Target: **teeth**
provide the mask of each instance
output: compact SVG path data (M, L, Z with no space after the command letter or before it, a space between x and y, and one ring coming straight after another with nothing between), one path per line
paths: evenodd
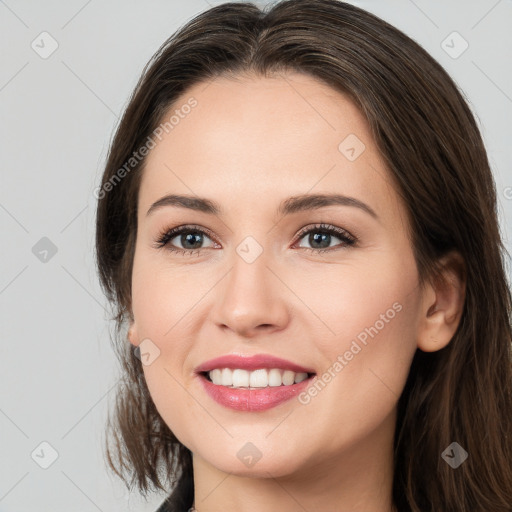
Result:
M209 372L210 379L211 379L213 383L217 385L221 385L222 383L222 371L219 369L213 369L215 370Z
M294 384L295 374L295 372L287 370L288 371L284 371L282 379L283 379L283 384L286 385L290 385Z
M267 370L263 369L259 369L254 371L250 372L249 383L250 387L261 388L268 386L268 375Z
M298 373L295 375L295 379L294 381L295 383L299 383L306 379L307 379L307 373Z
M232 384L232 371L226 368L222 370L221 379L221 384L224 386L231 386Z
M269 386L274 387L281 386L282 384L282 380L281 373L279 369L271 369L268 373L268 382Z
M245 370L241 369L236 369L232 371L232 383L233 387L249 387L249 372Z
M234 369L224 368L222 369L215 369L209 372L209 376L213 384L236 388L253 388L278 387L282 385L292 385L295 383L299 383L307 379L307 373L302 372L298 373L288 370L283 370L275 368L269 370L265 369L261 369L250 371L239 369Z

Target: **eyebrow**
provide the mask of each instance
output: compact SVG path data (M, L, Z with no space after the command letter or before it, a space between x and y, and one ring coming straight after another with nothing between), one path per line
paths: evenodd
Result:
M325 207L334 205L355 207L364 211L377 220L378 216L372 208L365 203L355 198L337 194L305 194L307 195L292 196L281 202L277 210L277 215L288 215L302 211L316 210ZM211 200L194 196L169 194L155 201L148 210L146 216L148 216L158 209L165 207L179 207L214 215L222 215L222 209L219 204Z

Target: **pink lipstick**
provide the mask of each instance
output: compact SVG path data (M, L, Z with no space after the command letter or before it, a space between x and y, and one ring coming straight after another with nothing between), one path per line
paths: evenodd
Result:
M274 407L293 398L303 391L311 382L315 375L314 370L283 359L266 354L259 354L253 356L227 355L204 362L195 369L207 394L218 403L228 408L240 411L263 411Z

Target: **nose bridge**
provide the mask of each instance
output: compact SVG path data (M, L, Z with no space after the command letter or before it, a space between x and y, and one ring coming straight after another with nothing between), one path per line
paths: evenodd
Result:
M248 336L257 328L263 326L267 329L271 326L275 328L281 328L286 321L287 315L286 300L284 287L270 269L272 265L270 258L271 251L265 249L255 238L248 236L234 249L231 260L231 269L225 279L217 307L217 322L226 326L237 332Z
M244 239L235 249L232 259L232 263L229 281L230 289L231 293L236 292L238 288L242 293L248 289L253 293L257 295L263 294L263 290L269 286L269 263L268 251L252 237L249 236Z

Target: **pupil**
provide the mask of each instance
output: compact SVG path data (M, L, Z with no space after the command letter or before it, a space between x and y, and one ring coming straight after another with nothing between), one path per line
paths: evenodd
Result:
M190 248L196 248L196 245L200 245L201 241L201 234L197 233L193 234L189 233L182 236L182 245L184 246L188 243L190 243L194 246ZM322 234L316 233L311 235L310 236L310 244L313 246L318 243L326 242L327 241L329 242L330 234L324 233ZM329 247L330 243L326 244L328 245L322 248ZM183 243L183 241L184 240L187 242Z
M310 243L313 247L315 242L316 243L320 241L323 241L320 239L323 239L324 242L328 236L329 238L331 235L326 233L318 235L318 233L317 233L310 236ZM312 244L311 242L311 238L312 238L314 242ZM328 242L326 247L329 247L329 243Z
M199 244L200 246L200 239L201 235L197 233L193 234L189 234L191 233L182 236L182 244L185 248L187 244L183 243L184 238L187 242L187 243L190 242L193 244L194 244L194 240L192 239L195 239L195 242ZM188 247L191 248L196 248L195 246L193 247Z

